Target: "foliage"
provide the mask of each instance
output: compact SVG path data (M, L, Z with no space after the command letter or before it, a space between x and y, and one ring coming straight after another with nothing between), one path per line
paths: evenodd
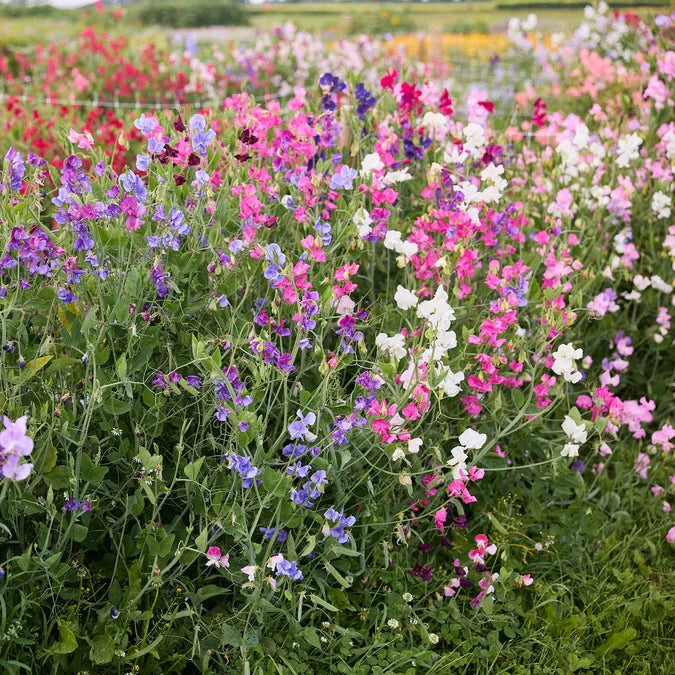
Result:
M135 14L143 24L169 26L177 28L185 28L218 25L246 25L248 21L247 9L243 5L235 2L199 2L193 3L175 2L158 2L145 5L136 10Z

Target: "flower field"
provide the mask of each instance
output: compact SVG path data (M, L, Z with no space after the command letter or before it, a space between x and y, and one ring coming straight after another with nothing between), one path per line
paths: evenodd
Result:
M0 457L0 671L10 673L596 673L671 673L675 668L675 522L674 333L675 16L614 12L603 4L585 9L578 29L557 35L538 31L536 18L512 19L499 39L464 36L322 39L289 25L213 45L188 38L170 48L88 28L75 39L0 51L0 316L1 320Z

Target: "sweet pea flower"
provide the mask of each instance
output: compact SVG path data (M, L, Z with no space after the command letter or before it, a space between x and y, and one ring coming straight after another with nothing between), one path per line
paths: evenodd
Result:
M576 424L574 420L570 416L566 415L562 425L562 429L571 441L578 444L582 444L586 442L587 438L586 426L583 422L580 424Z
M28 457L32 452L35 443L27 434L27 416L20 417L13 423L6 415L3 419L4 430L0 432L0 475L10 479L19 481L24 480L28 477L33 467L33 463L20 463L22 457Z
M398 307L403 310L407 310L415 307L418 303L418 299L414 292L406 289L399 284L394 297Z
M80 133L75 130L71 128L68 135L69 142L76 144L78 148L83 149L90 149L93 147L94 141L92 134L88 131L83 132L85 133Z
M207 558L206 566L224 567L225 568L229 567L229 554L223 555L221 553L221 548L213 546L208 549L206 554Z
M248 583L252 585L255 580L255 572L259 569L257 565L247 565L249 566L242 567L240 571L245 574L248 578Z
M316 439L316 435L309 431L309 427L313 426L316 421L316 416L314 412L310 412L306 415L303 415L301 409L296 412L299 419L291 423L288 427L288 431L292 440L303 439L310 442Z

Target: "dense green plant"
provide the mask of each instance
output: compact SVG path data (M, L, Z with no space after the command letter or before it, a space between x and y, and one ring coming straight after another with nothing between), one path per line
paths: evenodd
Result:
M220 25L246 25L249 21L246 7L241 4L233 2L197 2L193 3L175 2L157 2L147 4L133 11L133 15L137 17L143 24L150 25L154 24L178 28L189 28Z

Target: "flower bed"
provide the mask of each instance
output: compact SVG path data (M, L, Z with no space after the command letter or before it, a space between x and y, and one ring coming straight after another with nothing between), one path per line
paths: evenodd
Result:
M675 143L672 114L675 55L665 47L674 27L666 17L654 25L600 11L552 52L511 23L512 60L536 61L548 80L518 92L515 117L475 85L461 101L450 97L451 73L440 65L392 61L380 43L363 39L315 59L282 32L228 57L161 56L146 47L137 70L118 74L140 60L119 41L97 70L79 53L58 52L14 71L19 96L27 78L47 73L39 96L67 96L57 74L67 62L92 92L99 76L108 103L132 98L114 87L132 87L141 107L102 123L101 108L36 109L29 135L18 100L5 106L0 211L6 245L0 264L3 429L0 436L3 631L0 654L7 669L57 667L67 671L276 672L447 672L465 615L502 613L482 645L489 656L515 629L507 608L522 605L537 579L530 566L556 549L541 503L578 504L628 474L655 512L670 512L666 493L672 490L672 275L675 250L671 190ZM275 86L281 97L264 103L234 86L245 81L261 94ZM667 514L659 527L659 547L675 538ZM605 653L622 649L633 636L624 632ZM220 103L205 108L198 99L206 93ZM159 88L157 107L142 105Z

